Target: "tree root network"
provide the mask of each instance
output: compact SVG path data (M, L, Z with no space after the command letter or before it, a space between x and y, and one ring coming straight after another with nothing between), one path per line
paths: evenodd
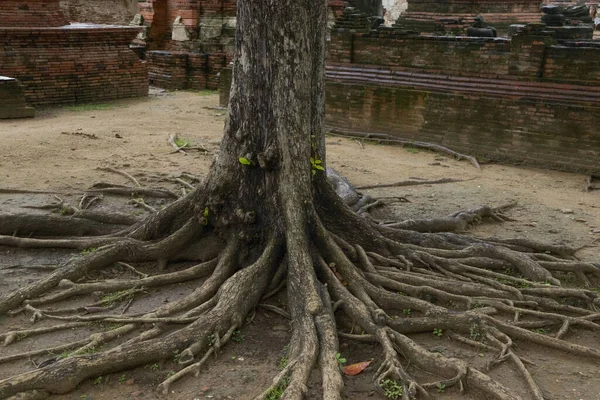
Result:
M98 221L99 216L60 202L56 206L69 211L61 216L20 215L2 216L1 246L89 249L40 280L0 297L0 314L31 316L32 327L0 332L0 340L6 348L21 340L35 341L39 336L58 331L94 328L89 337L70 343L0 356L0 364L55 354L29 371L0 380L0 398L43 398L50 394L70 392L87 379L176 357L180 369L157 387L165 394L184 377L200 374L208 359L226 345L258 306L292 320L288 362L256 399L263 399L279 389L287 399L303 399L313 365L318 364L322 373L322 399L341 399L344 382L338 365L339 339L377 343L382 351L374 363L374 384L382 388L391 381L400 387L397 399L428 398L438 388L467 392L472 390L494 399L509 400L525 398L544 399L541 388L530 371L532 363L515 347L515 340L532 343L600 363L600 349L568 341L573 330L600 331L599 265L576 260L573 249L523 240L477 239L455 233L485 219L504 220L507 207L493 208L484 206L438 219L404 221L381 225L352 211L338 199L330 202L338 210L335 221L317 206L307 228L294 237L271 235L256 243L232 231L220 232L218 256L181 270L140 272L139 265L150 262L164 266L183 255L194 261L205 249L191 251L195 244L218 233L207 218L181 212L189 197L201 192L202 187L141 222L115 213L114 219ZM486 369L477 369L467 360L448 357L428 350L410 335L424 332L447 335L454 341L493 355ZM137 314L128 311L132 302L141 302L151 289L199 280L203 283L183 298ZM513 364L529 393L520 393L488 376L488 371L504 363ZM120 195L134 191L143 195L177 197L169 191L141 189L135 178L125 174L137 187L97 186L93 191ZM115 265L130 273L127 279L94 280L89 276ZM80 307L57 307L66 301L103 292L103 298ZM267 299L283 289L287 291L287 309L268 304ZM416 372L425 372L432 378L424 380ZM291 210L285 221L295 220ZM46 320L43 328L34 325Z

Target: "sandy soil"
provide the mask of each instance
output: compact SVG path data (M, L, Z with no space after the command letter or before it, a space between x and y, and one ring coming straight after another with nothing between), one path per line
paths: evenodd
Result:
M0 189L8 188L57 192L66 201L77 202L83 190L98 181L127 184L127 178L97 169L111 167L127 171L146 185L181 190L166 178L185 172L201 176L208 170L213 156L196 153L174 154L167 143L167 136L173 132L216 153L224 121L224 111L218 108L218 95L204 92L169 92L153 91L148 98L119 101L94 106L39 109L36 119L0 121ZM365 191L374 196L402 196L411 201L393 205L390 210L402 219L443 215L485 203L496 206L516 200L517 206L507 213L514 221L501 224L484 224L473 228L469 233L478 236L524 237L581 247L578 257L600 263L600 191L584 193L586 177L581 175L523 167L486 164L479 171L464 161L457 161L435 153L328 137L328 163L358 186L376 183L388 183L415 178L423 179L458 178L464 182ZM227 346L197 379L186 379L173 387L172 399L250 399L267 386L279 367L289 335L289 326L285 320L259 310L254 321L243 330L244 340ZM599 364L518 342L518 351L533 361L532 374L542 384L546 399L600 400L600 371ZM177 367L171 359L160 363L86 382L73 394L53 397L57 399L152 399L161 397L152 389ZM67 252L19 252L0 247L0 292L4 292L44 276L48 271L28 268L32 264L57 264L73 256ZM449 338L424 334L415 336L424 346L449 356L460 356L481 367L491 356L453 343ZM0 354L9 354L86 337L91 331L84 329L22 341L1 350ZM29 212L22 206L45 204L54 200L50 194L4 194L0 191L0 212ZM347 399L384 398L372 389L372 371L346 380L345 395ZM144 304L133 303L132 308L139 311L163 301L172 301L190 292L198 281L154 292ZM351 363L373 358L376 366L380 355L379 348L342 342L341 352ZM525 394L525 384L510 365L502 365L491 374ZM14 365L0 365L0 376L33 368L32 362L41 362L50 356L38 356ZM575 342L596 346L600 336L579 330L568 338ZM442 399L483 399L470 391L461 398L454 387L438 394ZM29 324L24 317L0 318L0 330ZM134 215L144 214L124 200L117 204L106 200L109 206L118 206ZM309 387L309 398L317 399L318 378L316 373Z

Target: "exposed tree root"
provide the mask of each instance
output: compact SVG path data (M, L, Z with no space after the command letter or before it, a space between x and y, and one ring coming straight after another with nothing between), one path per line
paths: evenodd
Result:
M386 143L408 145L418 148L426 149L436 151L447 154L454 157L459 160L464 159L468 160L473 166L479 169L480 165L475 157L459 153L448 148L437 144L399 138L391 135L379 133L367 133L329 127L328 132L329 134L349 138L358 138L382 143Z
M69 392L84 379L176 357L181 369L158 386L163 393L189 374L198 375L211 357L226 344L256 306L291 319L292 329L288 363L257 400L276 390L284 392L287 399L302 399L306 394L309 375L317 361L322 373L322 398L339 400L344 386L337 359L338 337L378 343L383 354L376 361L375 384L394 380L403 390L402 399L427 398L435 389L456 387L459 393L475 389L489 397L502 400L520 399L523 393L515 393L465 361L428 351L407 335L437 330L462 343L497 354L489 369L505 361L514 364L533 398L542 399L541 390L526 366L531 363L513 347L513 340L527 341L599 362L600 350L566 341L573 329L600 331L600 299L597 292L584 288L560 286L563 274L571 274L586 286L595 286L600 282L599 266L571 259L572 249L526 241L480 240L452 233L424 233L420 231L463 230L482 217L496 217L500 211L483 206L442 219L380 226L347 211L338 197L330 202L346 220L330 220L326 214L307 215L299 204L289 204L284 218L288 226L302 226L310 219L309 230L287 232L285 240L279 234L259 244L229 232L219 258L174 272L141 273L135 265L140 261L175 260L213 228L200 219L190 216L185 223L172 223L186 197L146 220L118 233L95 238L53 239L6 237L0 243L81 248L81 243L99 243L103 246L77 257L42 280L0 298L0 313L31 313L33 322L44 318L58 323L41 328L27 328L0 333L4 346L58 330L88 328L92 322L117 324L115 329L99 330L86 338L72 343L3 356L0 363L57 353L34 370L0 380L0 399L16 395L27 397ZM134 296L143 297L145 290L203 278L203 284L184 298L143 313L133 314L126 312ZM137 277L89 282L87 275L117 263ZM45 309L40 307L91 294L104 293L106 298L83 307ZM286 286L289 311L261 302ZM336 326L336 320L342 313L351 319L355 327L351 332ZM424 382L414 377L414 367L436 377ZM157 229L143 224L162 224L170 233L156 236ZM350 226L362 227L359 241ZM553 329L553 336L539 331L540 327Z

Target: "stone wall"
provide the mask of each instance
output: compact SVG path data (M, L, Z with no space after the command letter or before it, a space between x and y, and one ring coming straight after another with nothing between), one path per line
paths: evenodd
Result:
M72 25L64 28L0 28L0 74L17 78L23 83L27 102L32 105L65 103L88 102L127 97L144 96L148 94L148 78L146 64L128 47L140 29L130 27L108 28Z
M496 39L408 36L400 31L381 30L377 33L357 33L345 28L333 31L327 70L326 89L326 124L344 130L392 134L399 137L441 144L455 150L493 160L525 163L600 175L600 133L597 122L600 118L600 46L592 42L556 42L554 38L529 31L509 39Z

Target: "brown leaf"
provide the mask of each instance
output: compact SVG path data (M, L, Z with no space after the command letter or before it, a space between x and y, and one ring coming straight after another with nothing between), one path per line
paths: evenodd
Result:
M345 366L342 371L346 375L353 376L357 375L367 368L373 361L364 361L366 362L361 362Z

